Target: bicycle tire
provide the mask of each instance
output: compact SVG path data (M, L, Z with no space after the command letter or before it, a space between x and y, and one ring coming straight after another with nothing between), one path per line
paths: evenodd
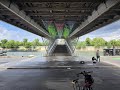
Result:
M74 84L73 85L73 89L76 90L76 88Z
M83 90L83 86L82 88L81 85L79 90Z
M76 90L83 90L79 88L81 87L77 84L73 84L73 89Z
M94 90L92 88L84 87L84 88L80 90Z
M89 90L93 90L93 88L91 86Z
M87 88L87 90L93 90L92 87L88 87L90 88Z

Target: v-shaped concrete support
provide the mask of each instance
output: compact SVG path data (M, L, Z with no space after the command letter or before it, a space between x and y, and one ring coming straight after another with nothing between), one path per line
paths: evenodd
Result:
M64 55L64 56L68 55L72 55L73 51L74 53L73 49L70 44L69 41L68 41L64 39L57 39L51 42L53 43L49 46L48 51L48 55L51 55L49 56L54 55L52 56L57 55Z

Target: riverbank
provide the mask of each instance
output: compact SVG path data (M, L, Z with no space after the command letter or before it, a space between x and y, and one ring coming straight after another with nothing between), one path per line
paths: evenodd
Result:
M26 48L22 46L18 46L20 47L16 49L13 48L9 49L4 49L0 47L0 50L11 51L47 51L45 50L49 47L47 46L37 46L34 48ZM100 48L96 48L93 46L87 46L84 48L77 49L76 47L75 51L97 51L95 50L103 51L103 49L107 49L107 47L105 46L101 46ZM120 47L116 47L114 48L119 49ZM112 48L111 47L111 49L112 49Z
M10 51L8 52L13 51L25 52L29 51L27 52L32 51L30 52L34 51L32 52L37 51L35 52L40 51L46 51L47 46L37 46L34 48L30 47L32 48L26 48L23 46L19 46L19 48L8 48L10 49L6 48L1 48L0 46L0 51Z

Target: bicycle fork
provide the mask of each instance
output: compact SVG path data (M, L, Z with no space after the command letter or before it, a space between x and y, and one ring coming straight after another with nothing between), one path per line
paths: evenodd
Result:
M74 83L73 85L73 89L76 90L81 90L80 87L81 86L77 83Z

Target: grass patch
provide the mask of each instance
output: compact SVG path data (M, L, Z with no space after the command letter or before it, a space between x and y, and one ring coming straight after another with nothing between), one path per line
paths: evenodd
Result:
M120 60L120 57L116 58L112 58L112 60Z

